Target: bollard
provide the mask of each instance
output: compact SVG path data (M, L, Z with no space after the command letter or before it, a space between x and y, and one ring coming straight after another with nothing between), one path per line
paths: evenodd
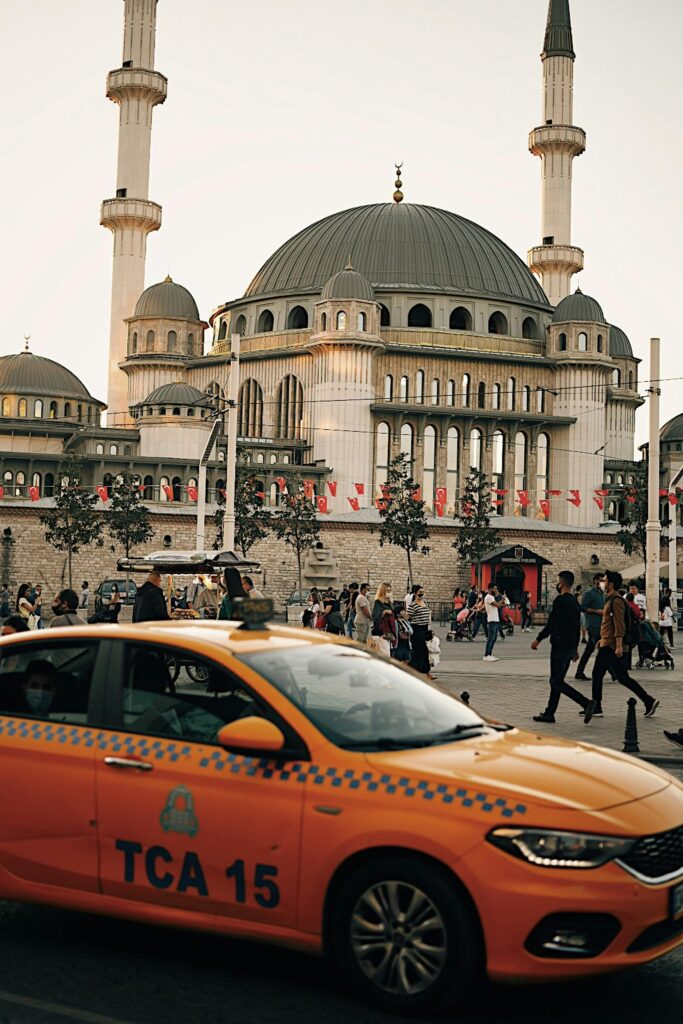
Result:
M639 753L638 737L636 715L636 699L632 697L628 701L626 724L624 736L624 744L622 750L627 753Z
M463 691L460 696L461 696L461 700L469 707L470 695L467 691Z

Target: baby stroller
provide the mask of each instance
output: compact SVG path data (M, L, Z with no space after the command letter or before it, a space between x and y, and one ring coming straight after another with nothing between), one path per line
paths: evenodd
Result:
M450 630L446 636L447 641L461 642L465 640L470 642L473 640L472 631L473 618L474 614L473 609L464 608L459 610L453 609L450 615Z
M643 668L652 669L656 667L662 667L673 670L675 666L674 661L660 633L646 620L639 622L640 639L638 645L639 658L636 664L636 668Z

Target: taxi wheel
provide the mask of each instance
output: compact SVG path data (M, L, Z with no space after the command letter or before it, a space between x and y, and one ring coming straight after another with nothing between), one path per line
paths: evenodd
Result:
M346 880L337 899L332 922L332 945L337 962L351 984L385 1009L405 1015L416 1015L446 1008L463 999L481 973L483 964L483 943L477 918L454 878L444 869L408 856L378 859L361 866Z

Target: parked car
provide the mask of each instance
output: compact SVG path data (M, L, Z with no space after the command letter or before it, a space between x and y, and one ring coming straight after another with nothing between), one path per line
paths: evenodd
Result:
M123 604L129 605L133 605L137 591L137 584L131 579L128 580L128 589L126 593L126 578L107 578L100 583L95 593L95 610L99 612L111 599L113 583L117 585Z
M306 602L310 593L310 589L305 589L300 591L296 590L291 593L287 600L287 605L304 605Z

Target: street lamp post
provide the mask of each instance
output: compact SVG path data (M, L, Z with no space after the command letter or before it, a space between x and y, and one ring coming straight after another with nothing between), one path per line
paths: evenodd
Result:
M239 380L239 361L241 336L234 332L231 336L231 360L227 402L228 409L227 424L226 483L226 500L224 517L223 546L225 550L233 552L235 547L235 516L236 466L238 414Z
M658 622L661 526L659 513L660 465L659 416L661 390L659 386L660 376L660 338L650 338L650 386L648 393L650 397L649 418L648 477L648 517L646 527L646 599L649 618L653 622Z

